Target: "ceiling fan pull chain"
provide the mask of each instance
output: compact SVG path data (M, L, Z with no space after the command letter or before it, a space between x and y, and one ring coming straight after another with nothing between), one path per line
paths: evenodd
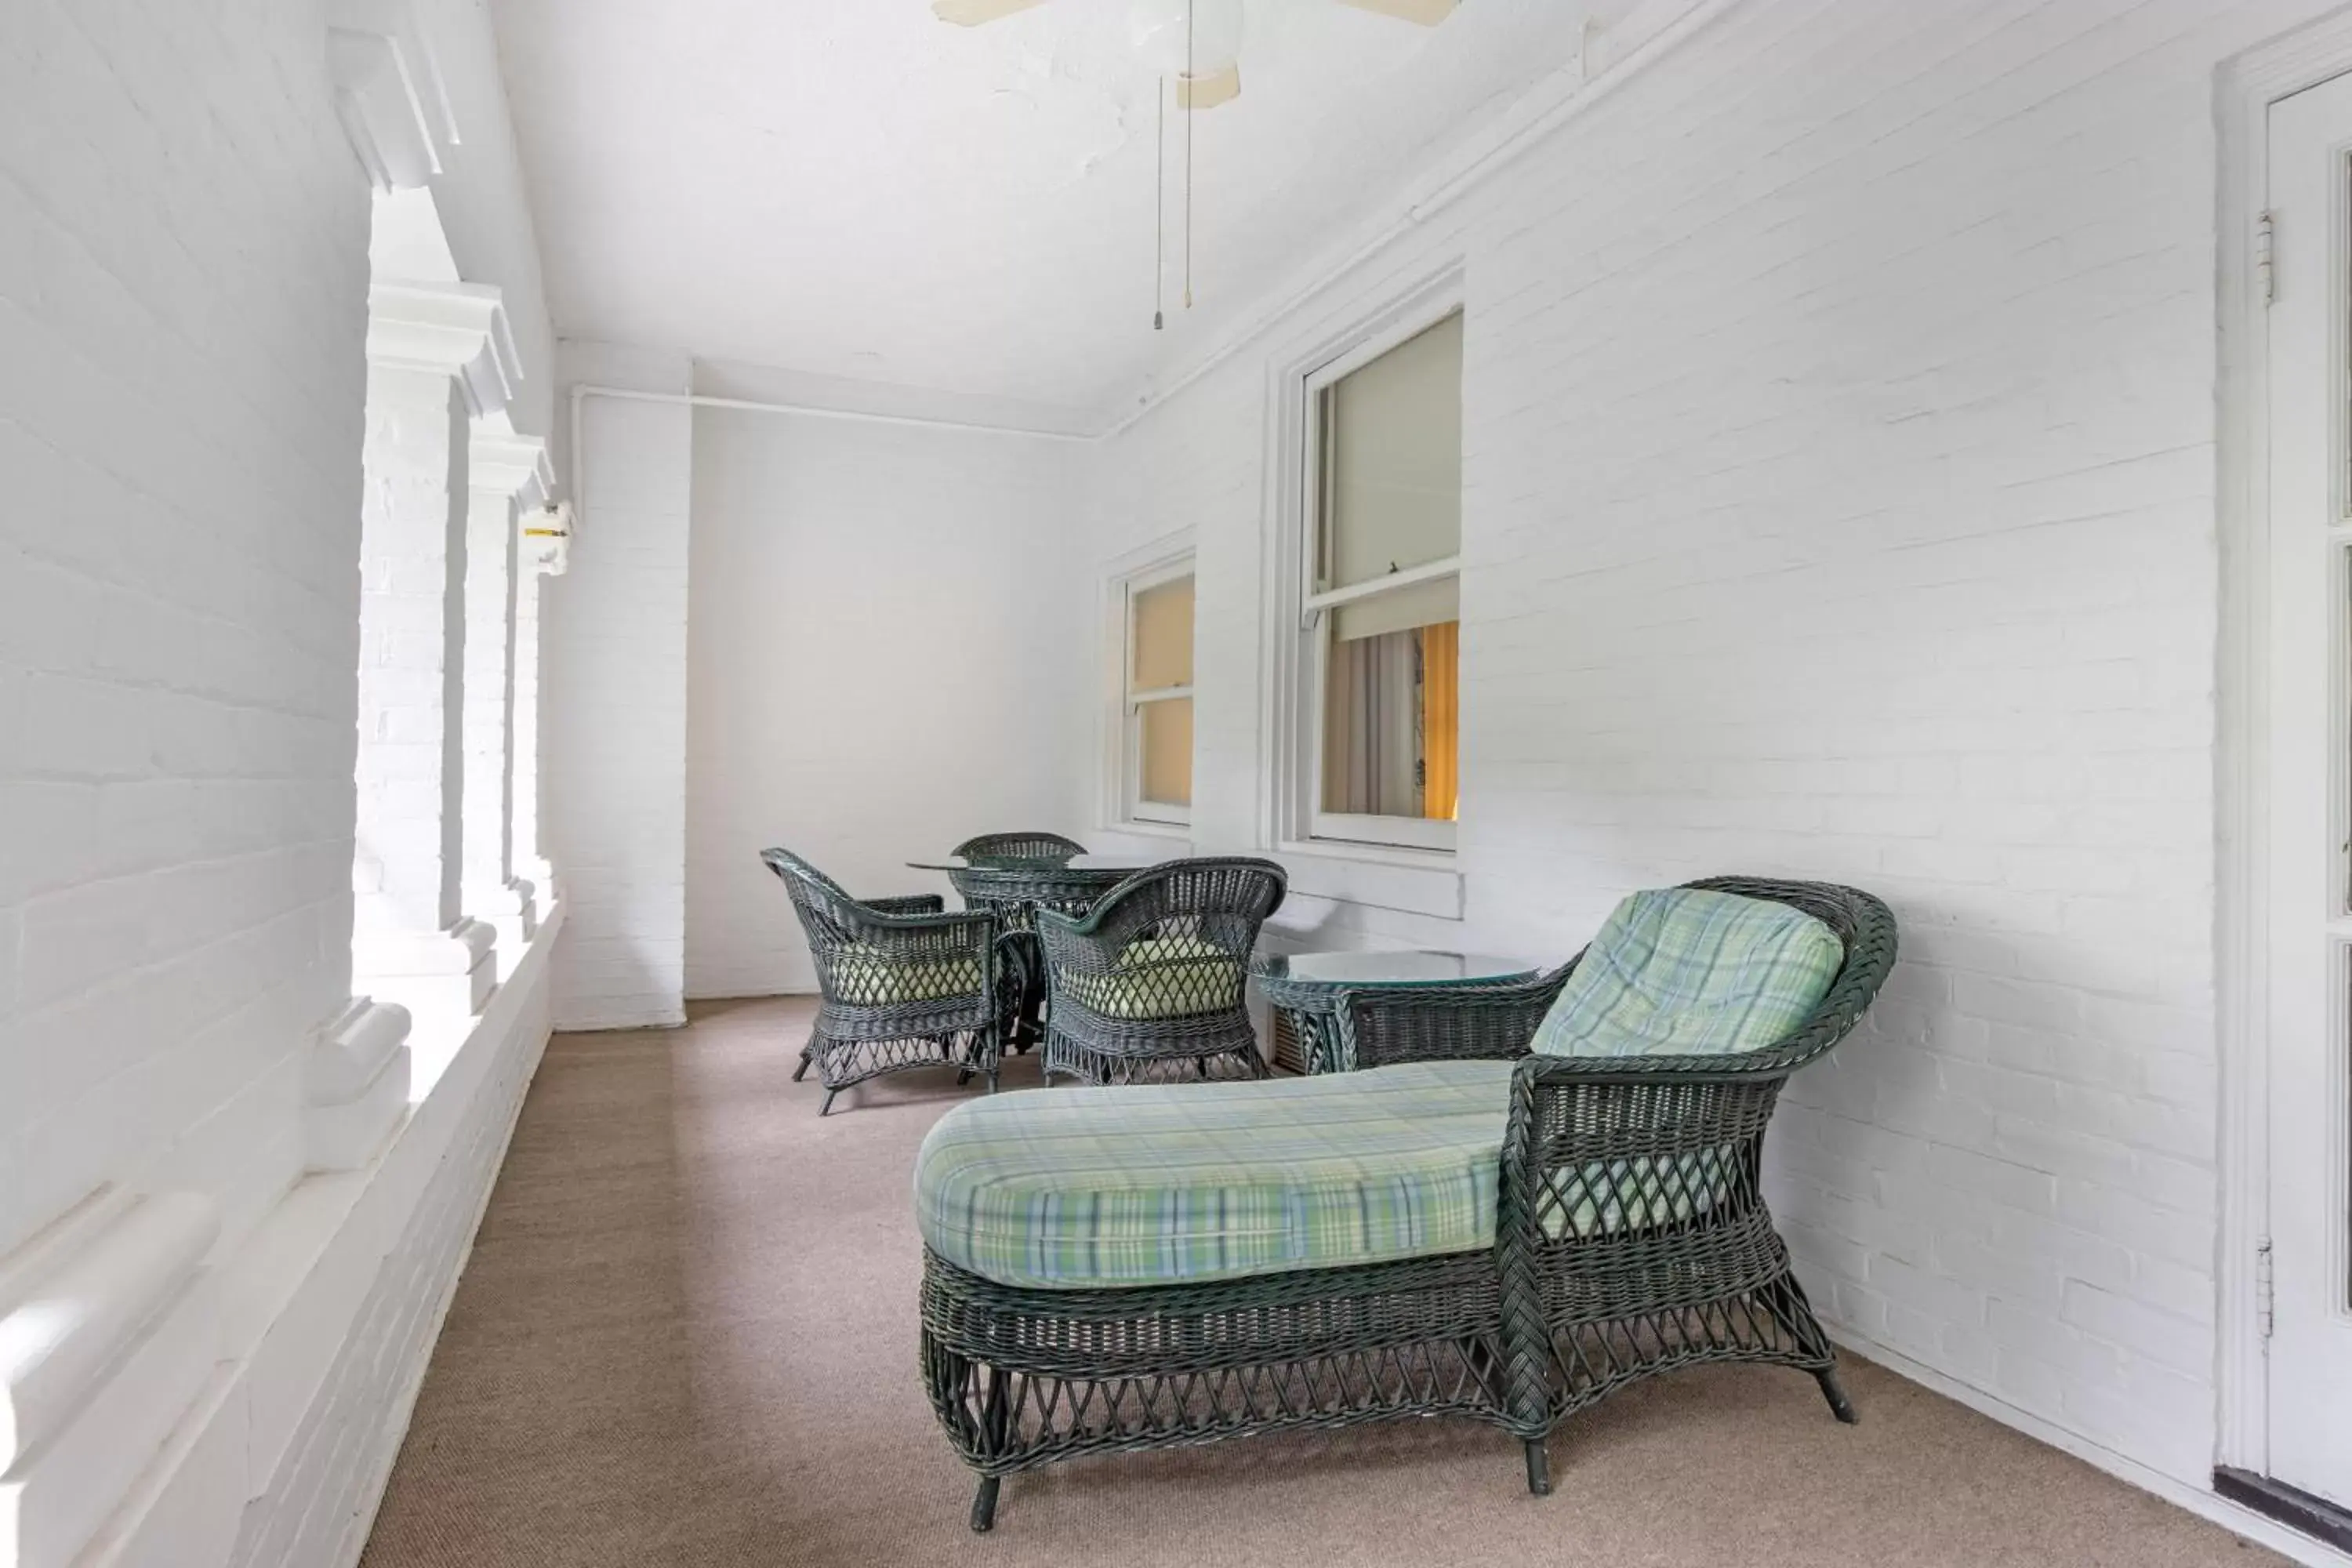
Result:
M1155 226L1153 330L1157 331L1163 330L1164 254L1165 113L1167 94L1165 81L1155 75L1156 108L1155 153Z
M1184 185L1184 270L1183 304L1188 311L1192 306L1192 200L1193 180L1192 124L1194 112L1192 94L1196 86L1193 22L1194 13L1193 0L1186 0L1186 58L1185 79L1188 90L1184 104L1185 157Z

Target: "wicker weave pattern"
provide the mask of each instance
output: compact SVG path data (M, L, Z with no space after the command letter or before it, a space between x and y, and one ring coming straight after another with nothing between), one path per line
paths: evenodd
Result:
M1263 922L1283 902L1287 876L1278 865L1263 859L1202 858L1170 862L1132 875L1104 894L1082 918L1042 908L1035 919L1044 953L1048 996L1045 1071L1100 1083L1129 1083L1171 1076L1264 1078L1267 1072L1244 999L1248 963Z
M1785 1078L1853 1029L1894 963L1893 916L1870 894L1821 884L1725 878L1694 885L1784 902L1825 921L1845 944L1845 963L1812 1016L1779 1046L1738 1057L1582 1058L1528 1057L1536 1026L1573 965L1522 984L1351 993L1338 1016L1341 1049L1360 1067L1412 1059L1515 1059L1494 1248L1367 1267L1302 1270L1196 1285L1051 1292L994 1285L926 1253L922 1367L934 1408L959 1454L982 1477L971 1524L992 1527L1001 1476L1077 1455L1151 1447L1292 1426L1333 1427L1402 1415L1464 1414L1503 1426L1523 1440L1530 1489L1550 1489L1544 1440L1560 1420L1641 1376L1688 1364L1732 1360L1776 1363L1812 1372L1839 1419L1854 1418L1834 1373L1834 1355L1791 1272L1757 1183L1764 1131Z
M946 913L938 896L916 896L860 902L796 854L771 847L761 858L786 886L808 941L820 987L819 1013L796 1078L814 1062L828 1092L820 1114L828 1113L839 1090L883 1073L946 1062L985 1076L992 1091L997 1079L1003 1012L1009 1000L1000 973L998 925L989 913Z

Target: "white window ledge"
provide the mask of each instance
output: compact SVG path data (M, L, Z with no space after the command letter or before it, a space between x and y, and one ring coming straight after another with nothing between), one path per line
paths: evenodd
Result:
M1100 824L1095 831L1107 835L1188 842L1192 836L1192 828L1186 825L1138 821L1122 821Z
M1464 879L1453 854L1317 840L1282 843L1271 854L1288 871L1292 890L1300 894L1446 920L1461 920L1464 909Z

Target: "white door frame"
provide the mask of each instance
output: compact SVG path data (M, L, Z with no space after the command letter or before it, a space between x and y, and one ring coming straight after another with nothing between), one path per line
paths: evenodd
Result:
M2273 102L2352 70L2352 10L2320 19L2231 61L2219 77L2220 167L2218 190L2221 416L2217 437L2221 602L2218 637L2217 960L2220 1087L2217 1392L2218 1463L2269 1473L2267 1367L2260 1319L2259 1244L2269 1233L2267 1108L2270 1088L2263 952L2268 931L2267 790L2262 744L2268 693L2262 675L2271 624L2266 585L2269 564L2267 248L2263 222L2268 179L2268 109Z

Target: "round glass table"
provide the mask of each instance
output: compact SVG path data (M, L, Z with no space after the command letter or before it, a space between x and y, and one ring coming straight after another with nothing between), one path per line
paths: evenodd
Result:
M1349 990L1505 984L1534 977L1539 969L1517 959L1433 950L1307 952L1262 956L1253 964L1253 974L1270 1006L1279 1015L1273 1051L1276 1065L1306 1074L1342 1071L1346 1065L1337 1059L1337 1038L1332 1025L1339 995Z

